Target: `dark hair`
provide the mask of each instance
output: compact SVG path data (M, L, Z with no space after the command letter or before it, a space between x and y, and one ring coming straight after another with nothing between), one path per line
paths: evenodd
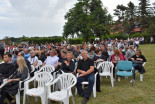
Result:
M6 55L11 58L13 56L9 53L5 53L4 56Z

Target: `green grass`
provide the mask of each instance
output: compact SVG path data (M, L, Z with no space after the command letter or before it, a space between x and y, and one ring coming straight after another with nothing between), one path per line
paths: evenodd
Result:
M147 45L141 45L140 48L143 51L143 55L146 57L147 61L145 68L147 72L144 75L144 77L143 82L140 82L140 78L139 73L136 73L136 79L134 83L134 84L133 88L130 82L129 82L131 78L130 77L127 79L122 78L120 82L117 82L117 85L112 88L111 85L109 76L108 78L102 77L101 87L101 91L103 92L97 92L97 97L95 98L94 99L93 94L87 104L154 104L155 102L155 77L154 73L155 69L155 60L154 56L155 50L155 45L153 44L149 44ZM83 98L79 97L79 95L74 95L75 104L81 104ZM40 104L40 101L36 102L34 102L34 98L30 97L30 102L27 102L27 104L35 104ZM71 98L70 100L70 104L72 104ZM59 103L55 103L53 104L57 104ZM74 91L73 94L75 93Z

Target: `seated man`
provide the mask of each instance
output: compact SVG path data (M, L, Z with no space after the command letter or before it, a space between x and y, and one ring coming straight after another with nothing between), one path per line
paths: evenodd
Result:
M89 99L91 95L91 93L93 89L94 81L94 72L93 74L94 70L94 64L93 60L89 59L88 56L88 52L86 50L82 50L81 55L82 53L82 57L83 59L78 62L77 71L79 74L78 78L77 79L77 83L76 85L79 95L85 98L83 99L82 104L86 104ZM86 93L84 93L84 90L82 88L82 84L80 84L84 81L88 81L89 82L88 87L86 91Z
M50 52L50 56L47 57L43 64L43 66L46 65L53 65L56 69L58 66L58 62L59 58L55 55L55 50L51 50Z
M30 52L30 58L29 56L28 60L32 66L33 65L34 67L38 66L38 59L35 55L35 52L33 51Z
M0 64L0 73L6 78L7 78L13 74L16 70L16 68L14 64L12 64L11 59L12 58L11 54L8 53L4 54L4 55L3 59L4 63Z

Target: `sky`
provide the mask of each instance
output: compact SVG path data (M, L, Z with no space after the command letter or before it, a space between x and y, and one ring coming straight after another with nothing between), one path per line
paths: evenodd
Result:
M23 35L27 37L34 37L38 36L39 37L58 36L62 36L63 31L63 27L66 21L64 18L64 16L69 10L70 9L74 7L74 4L78 1L76 0L0 0L0 39L2 39L7 36L10 37L22 37ZM139 0L100 0L103 2L103 6L107 8L109 13L112 15L114 14L113 9L115 9L118 4L122 4L126 6L129 1L131 1L136 5L138 6ZM154 0L150 0L150 4L152 4Z

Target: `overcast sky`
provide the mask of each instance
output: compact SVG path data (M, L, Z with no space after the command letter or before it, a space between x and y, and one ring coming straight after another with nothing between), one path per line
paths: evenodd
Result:
M11 37L21 37L24 35L28 37L41 36L41 37L46 36L44 37L53 36L62 36L63 31L63 27L65 23L64 16L68 10L72 8L77 1L78 0L0 0L0 39L2 39L6 36ZM104 7L106 7L111 14L113 15L113 9L115 9L118 4L128 5L126 4L130 1L134 2L135 5L138 5L138 1L140 0L102 0ZM154 0L150 0L151 5L152 4Z

